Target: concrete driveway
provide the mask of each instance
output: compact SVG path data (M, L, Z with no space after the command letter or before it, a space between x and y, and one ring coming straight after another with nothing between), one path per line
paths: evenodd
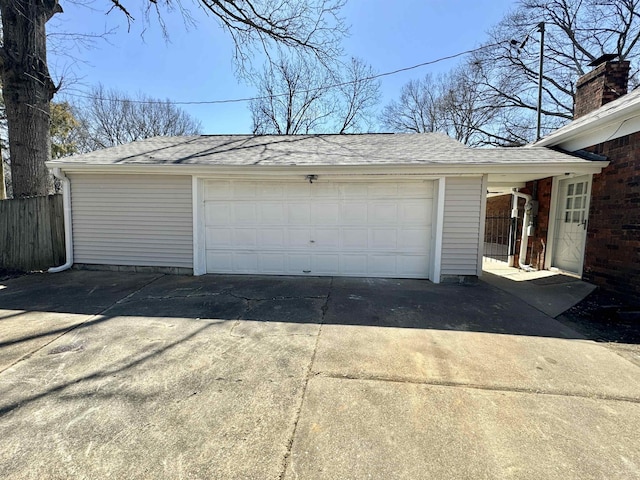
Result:
M623 479L640 478L640 368L491 285L435 285L425 281L363 279L212 276L193 277L77 271L51 275L30 275L0 283L0 478L161 478L344 479L359 478L448 479Z

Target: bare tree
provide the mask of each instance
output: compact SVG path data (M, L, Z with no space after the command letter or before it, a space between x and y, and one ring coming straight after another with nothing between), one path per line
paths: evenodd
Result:
M46 24L56 13L63 13L57 0L0 0L0 12L3 28L0 52L0 73L7 113L14 196L44 195L49 191L50 180L44 162L50 158L49 122L50 118L49 103L59 87L52 79L47 63L46 40ZM345 0L198 0L198 4L213 16L234 39L237 63L244 66L257 48L268 53L275 47L310 53L322 60L333 58L340 52L339 41L346 31L343 20L338 15ZM170 9L179 9L187 19L190 15L179 0L144 0L143 15L148 19L154 14L167 34L163 17ZM128 1L109 0L112 9L121 11L131 23L134 19L134 13Z
M375 77L375 73L372 67L359 58L351 57L349 62L337 76L338 83L337 92L337 108L336 115L338 122L335 129L339 134L354 132L362 132L365 128L370 128L374 117L373 110L380 101L380 82Z
M262 73L252 78L258 89L258 98L250 103L254 133L265 134L337 133L341 134L361 131L362 126L370 124L371 111L379 101L379 92L380 86L371 67L359 59L353 58L346 65L336 61L330 66L314 60L294 58L280 57L277 62L267 64Z
M303 134L321 131L328 117L333 113L333 109L326 94L331 79L325 72L314 63L310 63L302 59L295 59L280 57L277 62L267 65L262 73L255 78L260 97L250 103L253 126L252 131L257 134Z
M479 146L487 143L488 130L495 126L498 111L487 106L482 92L476 89L476 70L470 65L465 64L448 73L437 76L427 75L422 79L409 81L402 89L399 100L393 100L382 110L381 121L385 128L392 131L413 133L442 132L469 146Z
M491 32L488 44L495 44L476 53L471 62L479 68L477 88L485 97L486 105L500 111L503 120L501 132L497 132L493 139L497 143L525 143L534 139L537 102L538 66L540 45L536 26L541 22L545 23L545 33L542 122L543 132L550 131L573 117L573 101L576 79L585 73L588 63L605 53L615 53L623 60L629 60L636 66L640 50L637 43L640 38L640 0L521 0L516 10L506 16Z
M441 82L434 79L432 75L428 74L421 79L411 80L403 86L398 100L393 100L383 108L380 120L384 128L394 132L417 133L426 133L440 131L446 131L446 122L443 116L441 103L442 91Z
M100 85L93 89L89 99L85 102L74 107L75 116L79 124L75 131L74 141L79 151L90 151L126 143L155 136L192 135L200 133L201 127L200 122L168 100L158 100L143 94L132 97L113 89L107 89Z

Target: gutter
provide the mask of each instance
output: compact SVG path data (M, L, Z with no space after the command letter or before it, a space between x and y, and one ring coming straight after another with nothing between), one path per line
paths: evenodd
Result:
M537 141L527 145L524 147L550 147L562 144L594 131L603 130L609 128L619 128L626 122L636 119L640 116L640 104L636 102L609 114L610 108L598 114L581 122L581 118L575 120L578 124L568 124L545 137Z
M520 248L519 256L518 260L519 264L519 268L526 270L530 268L530 265L526 264L526 259L528 247L528 242L530 230L531 216L533 207L532 202L532 196L527 194L521 193L516 189L512 190L513 199L512 218L517 218L518 214L517 202L517 198L521 198L525 200L524 214L523 217ZM513 266L513 260L510 255L509 262L510 266Z
M57 273L69 269L73 264L72 224L71 211L71 196L70 181L68 177L64 174L60 168L54 168L53 171L54 176L62 182L63 206L64 229L65 237L65 243L66 261L63 265L49 268L47 273Z

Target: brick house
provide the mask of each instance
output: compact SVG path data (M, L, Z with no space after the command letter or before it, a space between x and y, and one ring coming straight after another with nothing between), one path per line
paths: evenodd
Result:
M574 120L534 144L596 159L606 158L610 163L600 174L552 177L526 183L520 192L531 195L538 203L537 214L533 218L535 233L528 241L527 261L533 268L544 269L556 268L576 274L604 289L640 299L640 89L627 94L629 62L604 60L590 72L579 79L576 86ZM496 196L488 199L487 212L506 203L505 196Z

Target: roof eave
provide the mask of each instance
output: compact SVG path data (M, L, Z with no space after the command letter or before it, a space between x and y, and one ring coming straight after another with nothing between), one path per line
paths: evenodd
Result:
M629 104L617 111L610 114L603 112L603 116L595 117L590 121L574 126L570 123L529 146L536 147L552 147L557 146L568 151L575 151L626 135L640 131L640 101Z
M57 162L45 162L49 168L58 168L67 173L118 174L164 174L206 176L227 175L260 175L265 176L313 174L352 175L356 174L367 175L424 175L436 177L450 175L480 175L492 173L521 173L540 174L540 178L571 173L598 173L610 163L606 161L588 161L583 160L574 162L538 162L480 163L458 164L432 163L428 164L342 165L206 165L124 164L85 164Z

